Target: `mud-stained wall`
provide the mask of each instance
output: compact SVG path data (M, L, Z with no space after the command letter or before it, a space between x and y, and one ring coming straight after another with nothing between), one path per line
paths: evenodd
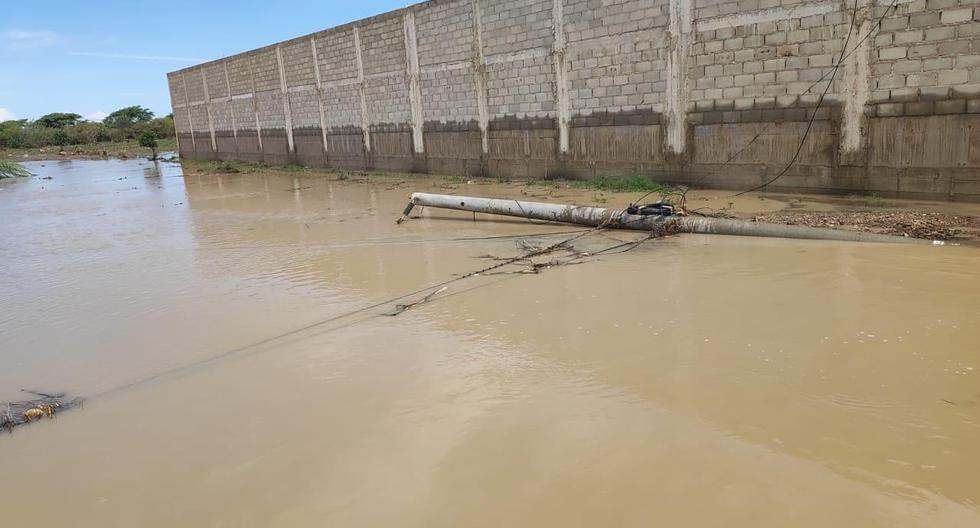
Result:
M980 2L974 0L432 0L407 8L169 74L171 96L181 155L191 158L226 159L317 166L499 176L588 178L609 174L645 174L662 181L741 189L767 182L795 162L770 188L980 201Z

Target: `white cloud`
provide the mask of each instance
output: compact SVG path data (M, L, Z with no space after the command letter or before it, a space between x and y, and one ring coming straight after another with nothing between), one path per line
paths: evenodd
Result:
M49 31L33 31L18 29L13 29L0 33L0 39L6 48L12 50L22 50L46 47L56 44L63 39L56 33Z
M109 114L102 111L98 111L84 116L84 119L89 121L96 122L102 122Z
M16 115L11 112L5 108L0 108L0 122L17 119Z
M133 60L156 61L195 63L207 62L208 59L189 57L159 56L115 53L91 52L86 52L70 52L69 54L75 56L95 57L100 58Z

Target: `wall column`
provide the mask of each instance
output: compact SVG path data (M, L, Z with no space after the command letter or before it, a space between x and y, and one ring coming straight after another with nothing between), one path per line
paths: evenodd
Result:
M668 55L667 60L666 99L666 124L665 145L668 153L679 155L685 153L687 134L687 104L689 100L689 89L687 81L692 23L690 0L669 0L669 22L667 40Z
M420 71L418 54L415 13L409 8L404 15L405 44L409 90L409 96L411 111L413 144L414 154L424 154L424 139L423 135L424 117L419 79Z
M196 143L193 120L189 99L187 94L186 73L181 75L181 79L183 86L185 107L187 114L188 121L192 142L192 149L196 152Z
M483 50L480 0L472 0L473 14L474 69L477 88L478 123L481 134L482 146L482 152L485 156L489 154L489 141L488 134L489 116L487 82L486 63Z
M259 151L264 153L262 133L258 108L257 95L255 82L254 65L254 56L249 61L251 89L251 98L253 111L255 122L255 128L257 136Z
M211 102L207 79L204 68L201 68L201 72L202 82L204 90L205 104L211 143L212 148L212 152L216 153L217 151L215 132L211 108Z
M226 85L228 105L228 111L230 115L232 127L233 135L235 142L236 154L238 151L238 145L237 122L231 89L229 72L228 71L227 61L223 61L223 71Z
M851 56L844 62L841 94L843 101L840 136L840 153L842 164L863 163L862 156L865 119L864 110L869 98L871 87L871 73L870 62L872 50L871 39L861 40L861 36L870 34L873 29L874 21L868 19L865 8L856 13L855 29L850 38L850 46L856 45ZM852 50L842 50L835 60L839 62ZM850 10L850 5L841 10L847 14Z
M566 41L563 23L563 0L553 0L553 29L554 33L552 58L555 70L555 96L559 137L559 154L567 154L569 150L569 126L570 114L568 98L566 52Z
M325 154L328 150L328 145L325 118L325 113L322 98L322 82L318 59L315 36L311 36L311 40L312 57L314 68L316 87L316 93L319 115L319 120L321 131L323 151Z
M364 144L366 153L370 153L371 149L371 143L369 127L370 123L364 89L364 71L359 31L357 26L354 26L353 33L357 70L357 81L361 112L361 124L363 132Z
M285 76L283 60L282 58L281 45L276 45L276 54L280 79L281 92L283 101L285 124L289 154L295 152L292 122L291 110L290 106L288 88Z

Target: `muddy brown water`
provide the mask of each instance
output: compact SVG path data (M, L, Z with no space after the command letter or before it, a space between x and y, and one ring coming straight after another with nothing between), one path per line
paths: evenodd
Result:
M565 227L426 210L421 219L394 225L411 190L437 190L487 196L521 196L520 185L448 185L440 179L358 181L269 174L183 176L178 165L131 161L32 162L35 178L0 183L0 400L22 399L22 387L88 396L85 406L0 437L0 514L3 526L557 526L826 527L980 526L980 249L969 247L896 246L685 235L533 275L489 275L455 283L432 301L395 318L376 316L391 304L250 346L489 264L476 256L518 254L514 239L460 240L569 230ZM579 249L596 251L633 235L620 233L577 240ZM543 198L588 202L594 194L565 190ZM776 209L786 204L753 199L737 206ZM608 195L609 205L622 206L632 195ZM570 234L528 239L547 244Z

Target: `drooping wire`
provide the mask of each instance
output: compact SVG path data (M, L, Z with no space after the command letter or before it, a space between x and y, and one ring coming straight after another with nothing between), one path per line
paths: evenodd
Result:
M825 99L834 81L842 63L847 53L847 48L854 30L856 22L858 0L854 0L851 19L846 39L842 48L840 59L837 60L831 71L831 77L820 96L808 122L802 138L793 156L788 164L774 177L760 185L744 191L732 195L732 197L736 197L763 189L783 177L793 166L797 160L805 145L814 122ZM811 88L823 80L826 76L826 72ZM859 49L864 40L863 38L854 49ZM875 29L871 29L866 37L870 35Z

